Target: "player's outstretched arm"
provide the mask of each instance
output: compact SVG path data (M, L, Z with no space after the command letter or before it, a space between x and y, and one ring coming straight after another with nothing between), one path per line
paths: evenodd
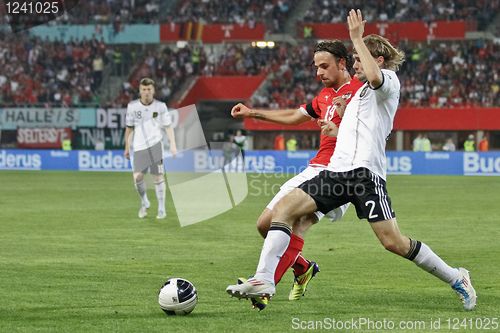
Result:
M294 125L303 123L310 120L311 118L305 115L297 109L266 110L251 109L241 103L239 103L232 108L231 113L232 117L237 119L242 118L254 118L270 122L288 125Z
M382 82L382 74L379 65L377 61L384 61L379 59L376 61L372 56L364 42L363 39L364 28L366 21L363 20L361 11L352 9L349 13L347 20L348 24L350 37L363 68L365 74L368 81L372 87L379 87Z

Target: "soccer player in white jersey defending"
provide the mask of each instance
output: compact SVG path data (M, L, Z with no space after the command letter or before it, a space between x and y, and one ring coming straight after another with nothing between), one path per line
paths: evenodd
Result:
M345 45L339 40L321 41L315 46L313 60L317 76L325 86L314 99L296 109L268 110L251 109L240 103L233 107L231 113L233 117L239 118L249 117L281 124L299 124L313 120L332 121L336 126L340 125L345 105L362 85L359 80L350 76L353 62ZM309 261L302 256L302 250L304 243L304 235L307 229L322 218L324 214L318 211L313 214L305 215L294 224L288 248L281 257L274 276L274 283L277 284L288 269L293 266L294 278L294 283L289 295L289 300L298 300L303 296L310 281L319 270L319 266L313 261ZM307 168L282 185L279 191L263 211L257 222L258 231L265 238L272 222L272 211L277 202L288 193L305 181L312 178L325 169L334 151L336 143L336 138L321 134L319 150L316 155L309 163ZM330 212L326 216L333 221L340 220L348 208L347 204ZM263 308L262 304L258 304L259 309Z
M133 173L133 177L136 189L141 199L141 206L138 214L139 218L143 218L147 216L147 209L151 206L147 196L147 190L143 175L149 170L153 177L156 195L158 202L158 210L157 219L163 219L166 217L165 200L166 185L165 184L163 160L162 130L165 129L170 143L170 151L174 157L177 151L174 133L172 126L172 122L166 104L154 99L155 88L153 79L148 78L143 78L140 82L139 90L140 98L129 103L127 107L126 120L125 143L125 149L124 154L127 159L130 159L132 149ZM133 135L133 139L129 140L131 135Z
M279 201L273 211L271 227L264 242L257 271L253 278L242 284L228 286L227 292L240 298L272 296L275 292L273 276L280 257L288 246L292 227L295 221L302 216L318 210L325 213L348 202L354 204L359 219L367 219L373 230L385 249L412 261L421 268L449 284L461 299L466 310L472 310L476 304L476 294L467 269L450 267L424 243L407 237L400 233L386 188L386 166L385 147L386 137L390 134L399 101L400 89L399 80L395 72L404 60L404 54L392 46L389 41L378 35L363 36L365 22L360 11L350 10L348 18L349 33L354 47L355 68L357 78L366 82L358 91L347 106L337 137L337 145L328 167L317 176L303 183ZM329 132L326 124L323 133Z

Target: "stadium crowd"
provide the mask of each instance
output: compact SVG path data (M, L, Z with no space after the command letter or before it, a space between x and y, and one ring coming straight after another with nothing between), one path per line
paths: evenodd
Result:
M402 84L400 105L404 106L423 107L462 107L477 106L490 107L500 105L499 63L500 59L500 46L491 41L473 41L435 42L430 43L404 43L399 46L405 51L407 60L400 71L400 79ZM271 62L276 66L270 66L269 83L266 88L257 92L252 99L255 107L285 108L294 107L313 97L321 86L317 81L313 80L314 69L308 66L312 52L312 46L305 45L286 49L281 45L281 51L272 53Z
M0 32L0 105L31 105L35 104L62 105L68 106L96 102L96 91L101 83L104 66L110 50L109 46L95 39L86 41L65 43L47 41L20 33L16 35Z
M126 104L136 96L138 78L146 76L154 77L158 84L157 97L171 103L176 91L181 88L186 79L195 75L249 75L266 74L268 78L266 85L255 93L252 99L253 106L273 109L295 107L311 99L321 88L321 83L314 79L315 69L310 65L314 43L310 41L294 46L280 42L273 48L255 48L240 44L228 44L216 53L210 46L192 45L179 49L168 46L150 48L143 54L137 55L129 50L120 51L95 39L87 41L66 43L45 41L25 34L14 37L2 33L0 41L0 105L26 105L31 104L72 105L99 104L98 91L102 80L105 64L112 64L116 68L114 74L123 75L128 78L113 103L117 106ZM472 41L435 42L429 43L403 42L398 46L405 51L407 60L400 71L401 89L401 105L417 107L460 107L477 106L490 107L500 105L499 83L500 61L499 45L491 41L474 40ZM138 62L131 59L124 63L126 56L133 53ZM117 53L121 60L118 68L116 63Z
M57 24L114 24L116 29L119 30L121 24L159 23L160 0L107 0L105 1L99 0L76 1L75 6L66 11L66 13L57 20Z
M153 49L147 51L142 60L123 85L119 95L113 103L117 106L126 106L126 104L137 96L138 84L141 77L154 77L157 85L156 97L168 103L170 102L176 90L180 88L185 79L193 75L203 74L202 71L207 65L207 57L204 48L199 46L188 46L184 48L175 49L168 46L159 51Z
M172 6L167 6L159 0L101 0L68 1L64 2L67 11L54 22L58 24L112 24L116 31L120 30L123 24L141 24L169 23L200 22L205 24L218 23L231 23L252 26L259 22L265 22L270 32L282 32L287 19L300 0L233 0L221 1L199 0L180 0ZM484 30L493 19L500 9L500 0L388 0L379 0L371 2L368 7L364 0L314 0L302 17L302 22L343 23L350 8L359 8L363 10L364 16L369 22L380 21L409 21L464 20L477 22L479 30ZM0 24L7 23L5 9L0 5Z
M499 75L500 69L500 46L492 41L473 40L475 41L467 41L420 43L411 43L399 45L406 53L407 60L400 73L400 79L402 83L401 96L401 106L432 107L460 107L477 106L490 107L500 105L500 79Z
M276 0L272 1L260 0L237 0L217 1L201 0L189 1L185 0L180 2L179 6L170 12L167 22L171 20L175 22L199 22L207 24L214 23L233 23L243 25L255 26L257 22L264 22L268 23L268 29L274 32L282 32L286 20L291 10L295 5L298 0Z
M428 0L381 0L370 2L368 6L364 0L315 0L313 5L304 13L303 22L343 23L348 12L352 8L358 8L362 9L364 18L369 22L380 21L425 21L427 22L441 20L447 21L454 20L477 20L479 30L483 30L494 18L500 8L500 1L496 0L436 0L432 1Z

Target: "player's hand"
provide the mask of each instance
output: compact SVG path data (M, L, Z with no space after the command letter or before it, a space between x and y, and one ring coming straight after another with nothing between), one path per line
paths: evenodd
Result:
M332 121L328 121L320 119L317 122L318 124L321 128L321 133L322 135L326 135L332 137L336 137L338 133L338 128Z
M129 160L130 160L130 153L128 148L127 147L124 151L124 157Z
M250 110L248 107L241 103L239 103L233 107L231 111L231 115L232 117L237 119L247 117L251 116L250 115Z
M172 146L171 144L170 149L170 151L172 155L172 157L174 157L175 158L177 153L177 149L176 146Z
M336 107L335 110L341 119L342 118L343 118L347 104L345 99L341 96L336 96L332 101L332 105L333 103Z
M361 10L357 10L351 9L348 16L347 21L351 40L358 39L362 38L362 37L364 33L364 27L366 22L367 21L363 20Z

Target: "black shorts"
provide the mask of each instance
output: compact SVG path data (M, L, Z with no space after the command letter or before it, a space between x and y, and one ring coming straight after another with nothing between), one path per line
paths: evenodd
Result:
M360 168L346 172L334 172L327 170L320 172L319 175L301 184L299 188L311 196L316 203L318 210L325 214L334 209L350 202L355 206L358 218L362 219L366 219L370 222L375 222L392 219L396 216L391 206L391 201L387 193L385 181L377 175L365 168Z

